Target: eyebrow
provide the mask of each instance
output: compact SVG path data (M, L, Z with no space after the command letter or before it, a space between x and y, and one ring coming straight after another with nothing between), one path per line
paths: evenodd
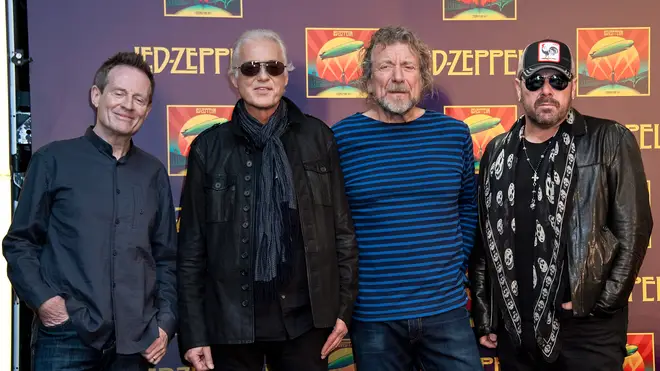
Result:
M380 62L380 64L394 64L394 62L392 59L388 58L387 58ZM400 63L403 64L416 64L414 60L404 60Z
M126 89L118 87L113 88L111 90L115 91L119 91L127 93L129 92ZM146 98L146 96L145 96L140 93L136 93L132 95L134 95L140 97Z

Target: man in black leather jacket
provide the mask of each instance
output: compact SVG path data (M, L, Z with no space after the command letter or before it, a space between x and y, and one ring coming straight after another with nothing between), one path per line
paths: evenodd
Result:
M479 177L479 237L471 258L470 272L473 316L481 345L497 349L502 370L621 370L626 353L628 312L627 303L646 251L653 225L645 174L638 145L630 131L614 121L583 115L570 106L575 94L574 63L568 46L555 40L544 40L528 45L521 58L515 85L524 113L508 132L496 137L489 143L482 159Z
M278 35L270 30L251 30L242 35L235 45L229 78L240 95L229 122L212 127L199 135L191 144L181 205L178 264L180 324L179 345L183 357L199 371L207 369L261 371L265 358L271 370L328 370L328 353L338 346L347 331L357 290L357 246L333 133L321 120L302 113L291 100L283 97L290 69L285 47Z

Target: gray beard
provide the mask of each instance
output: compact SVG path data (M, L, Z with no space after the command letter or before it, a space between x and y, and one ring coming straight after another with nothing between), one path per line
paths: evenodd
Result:
M394 115L402 115L406 113L416 106L419 100L415 99L411 99L406 101L400 101L394 102L388 101L383 98L378 98L377 101L378 104L386 113Z

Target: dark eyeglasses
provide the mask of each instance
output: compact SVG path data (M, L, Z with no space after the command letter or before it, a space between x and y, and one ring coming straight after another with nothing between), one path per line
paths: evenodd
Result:
M267 73L272 76L277 76L281 75L284 71L286 66L282 62L276 61L267 61L263 62L255 61L248 61L235 68L239 69L244 76L251 77L258 75L263 65Z
M559 74L555 74L548 77L547 78L543 76L539 74L535 74L525 80L525 84L526 88L530 91L536 91L542 88L544 84L546 79L548 80L551 87L556 90L561 91L567 88L570 81L568 78L563 75Z

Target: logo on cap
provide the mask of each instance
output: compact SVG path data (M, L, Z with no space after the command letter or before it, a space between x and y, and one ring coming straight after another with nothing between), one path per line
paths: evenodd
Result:
M560 44L553 42L539 42L538 59L539 62L551 62L560 63Z

